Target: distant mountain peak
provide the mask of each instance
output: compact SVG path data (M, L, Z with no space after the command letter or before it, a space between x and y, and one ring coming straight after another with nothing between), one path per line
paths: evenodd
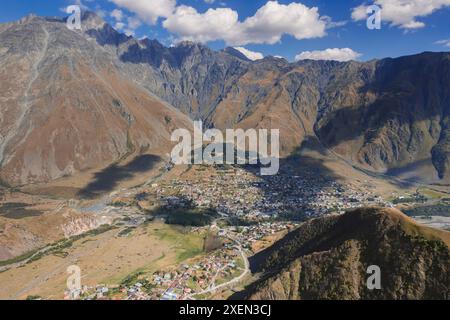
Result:
M195 46L198 44L195 42L187 40L183 40L185 41L180 41L182 42L177 43L176 47L190 47Z
M176 44L175 47L176 48L182 49L199 50L205 50L212 51L209 47L199 42L195 42L186 40L187 41L182 41Z
M35 20L43 20L43 18L33 13L31 13L26 16L22 18L17 22L20 24L25 24L31 22Z
M107 24L104 19L103 19L96 13L92 11L87 10L83 10L82 13L81 19L82 23L82 26L84 30L96 29L100 29L104 27Z
M251 60L241 52L238 50L232 47L227 47L222 51L232 56L248 62L249 62L253 61Z

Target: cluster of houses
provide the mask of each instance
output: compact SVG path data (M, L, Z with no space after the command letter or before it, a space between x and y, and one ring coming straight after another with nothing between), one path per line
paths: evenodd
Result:
M298 176L286 174L264 177L258 177L244 170L237 168L233 172L227 173L220 172L207 178L200 176L196 179L176 179L154 187L158 200L165 205L182 206L194 205L196 207L214 207L221 216L244 216L248 218L273 218L284 214L301 213L308 216L318 216L329 213L341 213L349 209L370 205L391 206L380 197L375 195L369 190L357 189L323 177Z
M204 256L190 264L182 264L169 270L159 271L155 273L150 281L155 287L152 293L151 299L174 300L185 299L226 279L234 274L239 272L238 262L241 258L237 255L233 248L229 248L225 245L224 248L208 255Z
M149 281L154 287L149 299L173 300L188 299L195 296L195 294L216 285L230 280L240 275L243 271L244 262L235 243L239 243L245 251L251 254L255 243L262 240L266 237L283 231L287 231L296 227L296 224L284 222L269 222L246 227L227 227L223 228L213 227L202 227L217 231L218 236L223 239L223 248L201 257L190 263L184 263L166 270L162 270L154 273ZM134 298L129 296L129 300Z
M78 289L77 288L73 289L68 289L65 291L64 298L66 300L75 300L79 299L92 300L99 300L106 299L111 289L104 285L98 285L94 287L90 287L85 285Z
M199 174L193 178L180 178L168 181L162 181L145 187L145 192L130 196L117 202L117 207L126 206L133 201L144 201L151 196L157 206L213 208L226 220L237 218L242 221L257 221L258 223L235 226L231 225L219 227L215 224L199 228L214 229L223 241L223 247L189 262L156 272L145 279L145 284L141 279L129 286L120 288L120 292L128 299L137 300L155 299L168 300L189 299L197 293L238 276L243 272L242 250L249 255L254 253L255 244L260 244L267 237L297 227L297 220L277 219L285 214L293 217L297 214L310 217L333 213L342 213L349 209L369 205L392 206L367 188L358 189L320 176L310 175L281 174L273 176L261 177L238 167L231 170L213 172L208 175ZM107 287L100 286L89 290L88 299L101 299L111 295ZM126 226L133 227L142 223L139 216L134 217L130 215L126 221ZM68 296L80 294L68 292Z
M268 236L275 235L283 231L288 232L292 230L298 226L298 224L290 222L266 222L248 226L228 227L220 230L218 234L232 239L241 244L242 248L252 251L255 243L264 239Z

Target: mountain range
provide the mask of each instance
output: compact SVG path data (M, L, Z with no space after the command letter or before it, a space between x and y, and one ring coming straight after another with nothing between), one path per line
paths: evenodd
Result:
M253 62L232 47L216 52L198 43L184 42L167 48L155 40L137 39L119 33L94 13L84 12L82 22L83 31L72 31L67 28L64 19L29 16L19 21L0 25L0 178L4 185L15 186L49 181L88 170L101 168L133 156L150 153L163 157L171 150L170 134L176 128L192 128L191 120L202 119L207 127L226 128L281 129L281 155L288 156L312 139L324 150L361 169L427 183L450 182L450 53L424 53L412 56L360 62L311 61L305 60L291 63L282 58L268 57Z

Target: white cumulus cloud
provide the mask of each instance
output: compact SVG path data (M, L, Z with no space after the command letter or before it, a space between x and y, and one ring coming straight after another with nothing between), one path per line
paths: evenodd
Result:
M198 42L207 42L221 39L235 32L233 29L238 25L238 13L228 8L209 9L204 13L200 13L193 7L183 5L176 8L175 12L163 22L163 26L170 31L178 35L181 40L188 40Z
M130 11L136 13L139 18L144 21L150 24L156 24L159 18L165 18L171 15L175 9L176 5L176 0L109 0L121 8L125 8Z
M119 31L123 30L124 29L126 25L125 24L121 22L117 22L114 26L115 29Z
M111 17L116 21L114 25L114 27L116 30L125 32L125 34L130 35L134 35L137 28L139 28L142 24L141 20L138 17L134 16L128 16L118 9L114 9L110 14Z
M362 55L349 48L330 48L325 50L317 51L306 51L299 54L295 57L295 61L304 60L330 60L343 62L353 60L355 60Z
M436 41L435 44L440 45L447 46L445 47L450 47L450 39L448 39L444 40Z
M446 7L450 6L450 0L375 0L374 3L382 8L382 20L388 22L393 26L396 26L405 29L415 29L424 27L425 23L417 20L417 18L429 16L436 11ZM367 19L367 12L366 12L368 5L364 4L352 9L352 18L355 22Z
M237 50L240 52L250 60L254 61L263 59L264 57L264 55L263 54L259 52L255 52L247 49L243 47L235 47L233 48Z
M138 28L142 25L142 23L139 18L135 17L129 17L127 18L128 28L129 28L134 30Z
M124 16L122 11L118 9L114 9L111 13L110 16L116 20L117 21L122 21L122 20Z
M298 40L322 37L326 35L326 21L321 19L319 12L317 7L310 8L300 3L293 3L286 5L280 4L276 1L269 1L257 11L255 15L246 19L240 26L240 31L233 35L230 40L241 44L252 43L264 43L273 44L280 41L282 36L286 34L292 35Z
M219 40L223 40L229 45L241 46L252 43L257 44L273 44L279 42L284 34L288 34L299 40L326 36L327 20L320 17L318 8L314 7L310 8L300 3L292 3L287 5L281 4L276 1L269 1L252 16L241 22L237 12L229 8L210 9L203 13L199 13L195 8L183 5L176 8L173 14L168 16L163 25L166 29L178 36L180 40L187 40L199 42L205 42ZM125 1L123 0L111 0L115 1Z

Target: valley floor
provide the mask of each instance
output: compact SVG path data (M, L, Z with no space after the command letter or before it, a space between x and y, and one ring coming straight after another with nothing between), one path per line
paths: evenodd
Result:
M135 187L121 188L91 200L53 198L17 192L4 192L0 217L0 281L0 299L24 299L28 298L59 299L80 295L86 299L193 299L226 298L251 280L247 258L268 247L306 220L324 215L341 214L347 209L370 206L392 207L397 206L410 208L432 204L447 205L445 193L426 188L401 188L393 184L356 173L349 179L324 174L324 168L313 168L307 163L308 171L289 165L277 176L262 177L252 168L221 166L192 166L169 168L165 173L156 175ZM82 291L67 291L67 268L72 265L80 266L82 274ZM435 227L448 228L448 217L417 217L419 222Z

